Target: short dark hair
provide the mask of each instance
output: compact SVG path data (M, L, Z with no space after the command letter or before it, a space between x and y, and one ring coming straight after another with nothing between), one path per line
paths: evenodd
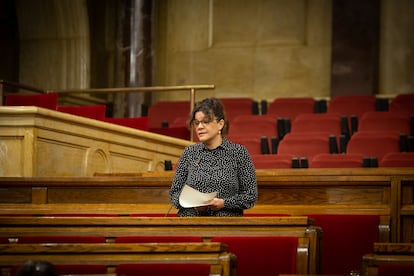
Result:
M224 108L220 100L216 98L212 97L213 98L209 98L203 99L203 100L196 103L190 115L190 117L188 121L188 126L190 129L192 124L195 119L195 115L197 112L201 112L206 116L209 121L213 121L214 117L218 120L216 121L224 120L224 125L221 131L222 134L226 134L228 133L229 125L228 120L227 120Z
M22 266L18 269L17 274L17 276L58 276L55 266L51 263L47 261L33 261L29 260L22 264Z

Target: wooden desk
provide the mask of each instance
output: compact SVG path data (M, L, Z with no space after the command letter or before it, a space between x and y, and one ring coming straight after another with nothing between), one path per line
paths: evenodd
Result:
M414 255L414 243L374 243L374 253L379 254L399 254L397 255L403 254Z
M40 235L55 235L66 236L82 235L105 236L109 242L118 236L189 236L201 236L205 242L216 236L293 236L298 238L297 261L297 271L302 274L315 273L319 272L320 254L321 229L312 225L312 220L307 217L299 216L290 217L187 217L183 218L177 217L172 218L166 217L66 217L0 217L0 237L12 237Z
M246 210L244 214L286 214L293 215L322 214L372 214L390 217L390 240L394 242L406 242L414 240L414 231L411 226L414 222L414 170L407 168L355 168L353 169L303 169L257 170L259 196L258 202L253 208ZM135 174L128 173L102 174L92 177L0 177L0 214L32 213L36 214L55 213L112 213L121 214L144 213L164 214L170 209L169 194L173 172L151 172ZM170 213L175 214L176 210L172 209Z
M236 257L227 251L227 246L221 243L205 242L198 242L194 243L137 243L117 244L113 243L95 244L0 244L0 267L10 267L14 265L18 265L28 260L47 260L55 264L103 264L107 266L109 272L113 271L117 264L126 263L207 263L211 265L211 274L226 276L235 276Z
M373 248L374 253L363 256L361 270L361 276L377 276L378 266L388 264L399 265L414 265L414 243L375 243Z

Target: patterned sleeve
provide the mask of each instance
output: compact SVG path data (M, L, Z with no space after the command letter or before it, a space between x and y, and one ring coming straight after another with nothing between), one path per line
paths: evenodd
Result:
M236 153L235 157L239 166L237 171L239 184L239 193L229 198L225 198L225 208L232 209L246 209L250 208L254 206L256 202L258 197L258 193L256 175L255 169L251 158L245 146L240 145L240 149Z

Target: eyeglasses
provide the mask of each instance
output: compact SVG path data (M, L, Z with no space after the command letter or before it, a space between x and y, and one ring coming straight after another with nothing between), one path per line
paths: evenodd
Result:
M204 127L208 126L211 122L212 121L204 120L202 121L194 120L193 119L192 124L194 127L198 127L199 123L200 124Z

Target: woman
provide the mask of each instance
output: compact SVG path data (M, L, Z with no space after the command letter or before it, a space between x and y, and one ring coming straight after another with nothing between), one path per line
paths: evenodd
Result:
M170 192L171 203L178 209L178 216L242 216L244 209L253 207L256 202L258 194L255 169L246 147L232 142L222 136L228 132L228 125L221 102L215 98L208 98L196 104L189 119L189 126L193 127L200 142L185 148L177 166ZM185 184L203 193L217 192L217 197L205 203L207 205L190 208L183 208L179 202L179 196Z

